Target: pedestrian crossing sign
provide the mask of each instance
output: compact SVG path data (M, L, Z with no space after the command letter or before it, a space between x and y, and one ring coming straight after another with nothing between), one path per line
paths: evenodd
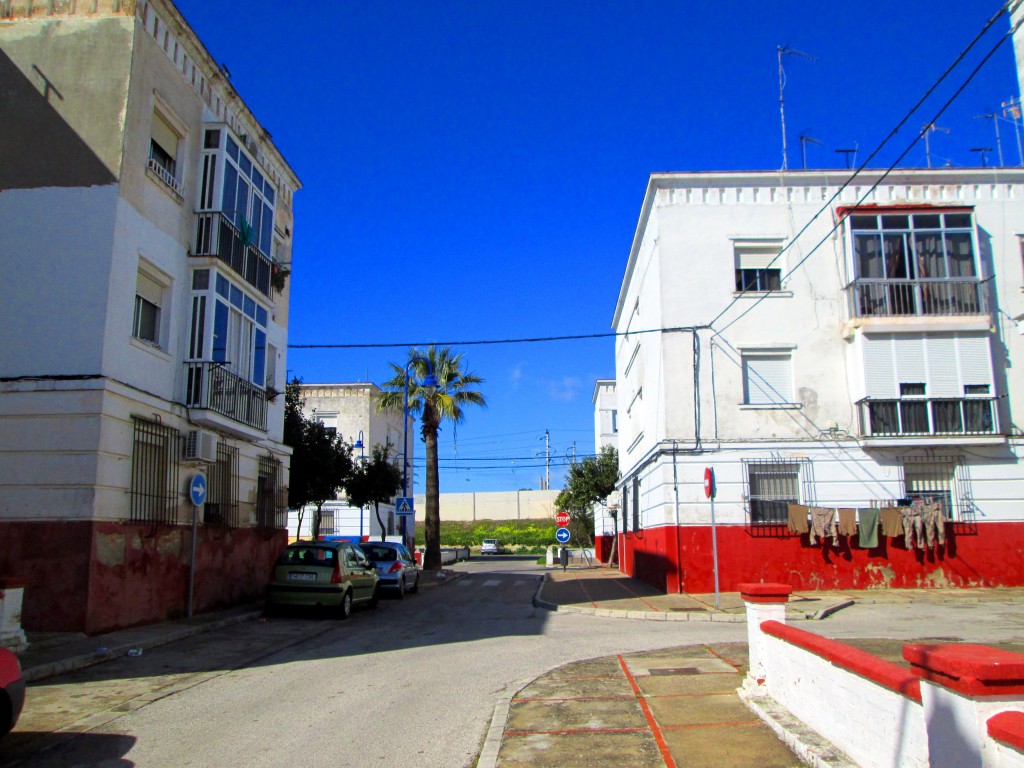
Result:
M413 497L398 497L396 500L396 514L400 516L414 516L414 501Z

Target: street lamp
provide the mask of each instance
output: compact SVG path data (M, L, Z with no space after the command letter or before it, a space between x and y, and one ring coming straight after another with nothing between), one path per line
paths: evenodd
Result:
M403 435L403 494L408 498L408 432L409 410L409 391L410 369L415 363L420 362L426 363L428 370L427 375L419 386L425 391L428 398L439 388L435 377L432 363L429 359L421 356L415 356L410 359L405 366L404 377ZM406 528L406 523L404 515L401 521L401 533L404 545L410 544L405 540Z
M365 465L364 435L362 430L359 430L357 439L352 447L360 449L360 455L361 465ZM364 529L364 506L360 505L360 541L363 541Z

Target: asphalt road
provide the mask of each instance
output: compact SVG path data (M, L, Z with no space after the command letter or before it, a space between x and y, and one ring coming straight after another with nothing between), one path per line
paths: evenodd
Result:
M294 617L243 623L30 686L25 712L15 732L0 745L0 766L356 766L363 768L380 765L455 768L474 764L496 705L536 677L562 664L611 654L701 643L746 641L744 623L637 621L544 611L531 605L543 569L528 560L493 558L457 565L467 575L453 583L398 600L384 600L376 611L358 609L347 622L315 617ZM961 604L855 605L819 622L801 622L801 627L835 639L886 638L1019 644L1024 638L1024 606L999 603ZM867 642L865 648L898 656L900 644Z
M560 664L608 654L691 643L745 639L743 624L635 622L548 612L531 606L543 570L531 561L495 557L456 566L468 574L456 582L401 600L384 600L376 611L358 610L349 621L299 617L245 623L31 686L19 728L0 747L0 766L76 765L123 766L339 766L412 765L443 768L473 765L497 703L532 679Z

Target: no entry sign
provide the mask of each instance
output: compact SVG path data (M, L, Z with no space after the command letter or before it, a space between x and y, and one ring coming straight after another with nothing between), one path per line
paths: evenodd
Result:
M706 467L704 473L704 491L707 498L713 499L716 493L716 484L714 470L710 467Z
M560 527L564 527L568 525L570 521L570 516L568 512L564 511L558 511L555 517L556 524Z

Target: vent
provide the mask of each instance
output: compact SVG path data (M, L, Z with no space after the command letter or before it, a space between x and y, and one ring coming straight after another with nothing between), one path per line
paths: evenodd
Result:
M209 431L196 429L187 431L184 443L185 460L215 463L217 458L217 437L215 433Z

